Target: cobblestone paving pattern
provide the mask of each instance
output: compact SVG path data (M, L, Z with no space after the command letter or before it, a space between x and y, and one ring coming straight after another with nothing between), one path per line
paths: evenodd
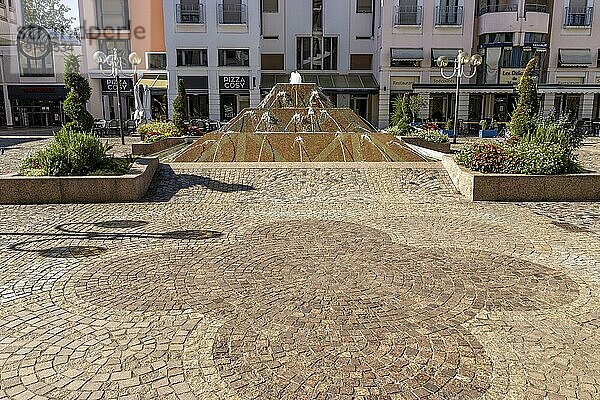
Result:
M138 204L35 206L0 206L0 399L420 399L600 399L600 297L599 204L470 204L457 195L440 168L342 169L228 169L163 167L145 202Z

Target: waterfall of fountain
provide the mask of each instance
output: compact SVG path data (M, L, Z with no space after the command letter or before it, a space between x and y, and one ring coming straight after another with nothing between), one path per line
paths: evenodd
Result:
M297 133L297 125L301 123L303 118L302 115L297 112L296 112L284 129L284 132L289 132L288 128L289 128L292 123L294 124L294 133Z
M365 141L369 143L377 149L380 153L382 157L382 161L392 161L379 146L375 143L374 142L369 133L363 133L361 136L361 148L363 148L364 144Z

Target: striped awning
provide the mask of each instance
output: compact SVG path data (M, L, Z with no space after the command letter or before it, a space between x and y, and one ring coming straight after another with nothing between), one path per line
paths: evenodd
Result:
M300 71L303 83L314 83L326 91L358 91L375 92L379 91L379 85L372 74L305 74ZM288 74L262 74L260 87L264 90L270 90L275 84L282 83L288 83L290 78Z
M592 57L590 49L559 49L559 62L561 67L586 67L592 65Z
M140 80L138 81L139 85L143 86L150 89L168 89L168 80L166 74L144 74Z
M423 49L411 48L391 48L391 57L392 61L419 61L424 59Z

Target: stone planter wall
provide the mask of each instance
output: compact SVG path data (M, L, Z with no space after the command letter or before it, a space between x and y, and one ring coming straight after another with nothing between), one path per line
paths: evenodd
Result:
M401 138L405 143L410 144L432 150L444 153L450 153L450 142L444 143L429 142L421 138L416 137L412 137L402 136Z
M442 162L456 188L471 201L535 202L571 202L600 201L600 173L589 172L591 173L557 175L531 175L509 174L484 174L468 170L456 164L453 158L445 156Z
M186 143L192 139L185 137L169 137L153 143L147 143L141 142L132 144L132 155L138 155L142 156L153 155L162 152L170 148Z
M136 160L128 174L120 176L59 177L30 177L15 175L0 176L0 204L58 204L81 203L110 203L133 202L140 200L146 193L160 162L156 156L151 158L141 158Z

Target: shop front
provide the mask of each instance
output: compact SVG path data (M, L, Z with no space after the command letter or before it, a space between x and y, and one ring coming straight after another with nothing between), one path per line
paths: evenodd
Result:
M396 102L398 97L403 96L408 93L412 93L413 85L420 83L420 76L391 76L389 84L390 92L389 112L391 116L394 110L394 106Z
M188 114L191 119L205 119L209 118L209 83L208 76L179 76L179 79L182 79L186 90L187 103L186 104Z
M221 120L226 122L234 118L242 110L250 107L250 81L249 76L219 76L219 84L221 115Z
M113 78L102 78L101 82L103 105L103 115L105 120L117 120L119 114L118 109L117 86L117 79ZM129 78L121 78L119 80L121 95L121 119L125 121L132 119L135 111L135 103L133 93L133 80Z
M64 121L64 116L62 108L62 103L66 98L69 90L63 85L8 85L8 95L12 110L13 125L23 127L32 127L37 126L41 127L60 126Z
M143 91L143 101L146 114L153 120L164 120L168 119L168 101L167 97L168 83L168 78L167 74L144 74L141 79L137 82Z

